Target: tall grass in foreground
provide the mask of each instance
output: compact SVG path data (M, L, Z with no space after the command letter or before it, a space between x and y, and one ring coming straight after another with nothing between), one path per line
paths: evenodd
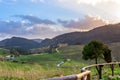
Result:
M112 76L112 72L111 69L109 65L105 66L103 66L102 71L102 80L120 80L120 70L119 71L120 67L118 65L114 65L114 76ZM90 68L91 72L91 76L93 80L99 79L98 78L98 73L95 67L91 67L93 68ZM117 79L118 77L119 79Z
M47 65L45 69L44 67L40 65L35 63L36 64L24 64L9 62L1 62L0 60L0 77L5 77L10 78L12 77L21 78L25 80L39 80L47 78L60 76L73 74L78 73L80 72L79 68L74 67L73 69L73 67L59 68L54 66L53 68L50 67L49 69L49 65L48 67ZM68 64L68 66L71 64L67 63L63 65L67 66ZM5 79L0 79L0 80L4 80ZM12 80L14 80L13 78ZM15 80L17 80L16 78Z

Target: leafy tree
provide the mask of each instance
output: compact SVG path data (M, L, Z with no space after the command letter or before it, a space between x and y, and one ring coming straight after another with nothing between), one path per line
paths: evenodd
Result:
M104 59L107 63L112 62L111 50L106 46L104 46L104 51L103 56L104 54Z
M84 46L82 53L83 55L83 59L88 60L88 59L93 60L94 58L96 65L98 62L99 57L101 60L101 58L105 60L107 62L111 62L112 61L111 54L111 50L105 45L101 42L99 41L91 41L91 42Z
M92 41L86 45L85 46L83 49L82 53L83 55L83 59L88 60L89 59L93 60L94 58L95 60L96 65L98 62L98 58L100 58L101 60L101 58L105 60L107 62L111 62L112 61L111 54L111 50L105 45L101 42L99 41ZM99 75L99 79L103 78L101 76L101 70L97 68L99 67L96 66L96 70L97 70ZM110 66L111 68L112 70L112 66Z

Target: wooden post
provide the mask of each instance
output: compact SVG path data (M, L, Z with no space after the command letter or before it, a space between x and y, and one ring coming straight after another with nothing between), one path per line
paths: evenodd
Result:
M77 75L77 80L90 80L90 71L84 71L86 72L82 72L82 73Z
M114 76L114 64L111 64L112 76Z
M91 78L90 77L90 73L89 75L88 73L87 78L86 80L90 80Z
M103 65L99 65L99 70L98 71L99 75L99 79L102 79L102 69Z
M85 72L86 70L83 68L81 71L81 73ZM84 77L82 77L81 80L84 80Z

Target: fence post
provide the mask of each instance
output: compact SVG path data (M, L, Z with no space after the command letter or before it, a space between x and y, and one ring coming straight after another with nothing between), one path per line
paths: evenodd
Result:
M84 67L81 71L81 72L82 73L77 76L78 80L90 80L91 79L90 75L90 71L86 70L85 69Z
M86 71L83 67L81 70L81 74L82 73ZM84 80L84 77L82 77L81 80Z
M86 80L90 80L91 78L90 77L90 73L89 75L88 73L87 78Z
M102 69L103 65L99 65L99 70L98 71L99 75L99 79L102 79Z
M114 76L114 64L111 64L112 76Z

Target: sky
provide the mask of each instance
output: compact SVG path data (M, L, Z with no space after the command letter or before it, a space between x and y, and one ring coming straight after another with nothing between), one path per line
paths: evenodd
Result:
M58 35L60 35L66 33L78 31L87 31L97 27L109 24L115 23L119 23L120 21L120 0L0 0L0 40L1 40L15 36L18 37L22 37L30 39L34 39L39 38L39 39L52 38Z

